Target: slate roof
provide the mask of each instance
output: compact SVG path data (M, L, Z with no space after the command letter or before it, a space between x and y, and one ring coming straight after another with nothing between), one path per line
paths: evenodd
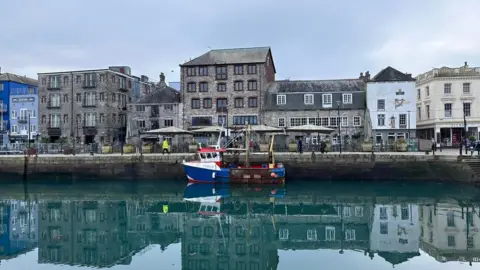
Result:
M392 264L393 265L397 265L407 261L410 259L420 255L420 253L416 252L403 253L393 252L378 252L378 255L383 258L388 262Z
M169 103L178 103L181 101L180 97L180 93L176 89L166 86L168 87L158 88L154 90L151 94L137 101L136 103L141 104L148 104Z
M267 91L270 93L283 93L314 92L344 92L365 91L365 81L361 79L341 79L339 80L311 80L291 81L287 80L281 81L277 81L273 83L269 86Z
M253 47L251 48L241 48L225 49L211 50L204 54L181 65L182 66L192 66L209 65L232 64L265 63L268 55L271 51L270 47Z
M9 73L1 73L0 76L0 81L7 81L14 82L27 85L34 86L38 86L38 81L34 79L26 77L27 76L21 76Z
M373 77L371 81L376 82L382 82L407 81L416 81L412 76L412 75L407 73L403 73L389 66L382 70L376 75Z

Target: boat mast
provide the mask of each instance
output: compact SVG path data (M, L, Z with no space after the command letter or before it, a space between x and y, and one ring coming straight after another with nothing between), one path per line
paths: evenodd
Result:
M250 144L250 125L247 121L246 123L245 138L246 155L245 153L245 166L248 167L250 166L249 162Z

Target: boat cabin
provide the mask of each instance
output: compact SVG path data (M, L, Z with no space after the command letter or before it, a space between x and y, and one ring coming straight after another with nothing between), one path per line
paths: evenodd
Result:
M221 162L223 158L223 154L226 150L227 149L217 148L201 148L197 153L198 160L201 162Z

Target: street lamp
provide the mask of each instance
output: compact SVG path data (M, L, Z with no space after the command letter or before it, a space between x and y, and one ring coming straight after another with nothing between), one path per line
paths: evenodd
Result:
M338 129L339 145L339 149L340 155L342 152L342 147L341 130L341 121L342 123L340 116L340 102L338 99L337 103L337 107L338 121L337 119Z
M466 141L467 143L467 124L466 120L465 105L463 108L463 112L464 128L464 140L463 140L465 143L465 154L468 154L467 146ZM461 150L460 151L461 153Z

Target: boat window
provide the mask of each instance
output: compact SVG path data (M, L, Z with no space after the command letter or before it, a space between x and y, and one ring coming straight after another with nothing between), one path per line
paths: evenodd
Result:
M210 159L212 158L212 153L207 153L207 158Z
M215 151L213 154L212 152L212 157L215 158L217 157L217 153Z
M206 157L205 153L200 153L200 157L203 159L207 158Z

